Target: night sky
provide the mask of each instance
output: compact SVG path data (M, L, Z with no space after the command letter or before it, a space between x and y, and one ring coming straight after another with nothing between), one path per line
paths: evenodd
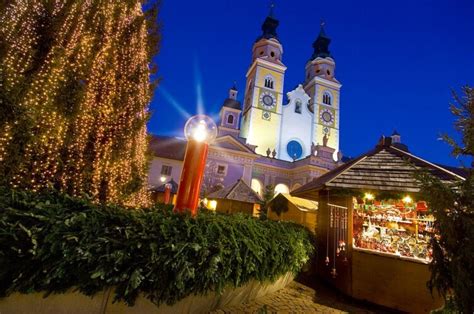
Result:
M277 31L284 50L283 61L288 68L286 72L284 93L293 89L304 80L304 67L312 52L312 44L319 32L320 20L324 19L326 33L332 39L330 50L336 61L336 78L342 83L341 100L340 146L344 155L354 157L373 148L381 134L390 135L395 128L402 136L402 142L408 145L411 152L430 161L459 166L459 161L450 156L450 147L438 139L441 133L455 134L452 126L453 118L449 110L452 89L459 90L464 84L474 85L474 0L416 1L299 1L277 0L274 16L281 22ZM260 27L268 13L269 1L243 0L187 1L163 0L160 17L163 24L161 50L156 59L161 80L151 105L152 117L148 125L150 133L166 135L183 136L182 130L188 114L196 114L200 105L206 114L216 116L234 81L241 92L245 88L245 73L250 65L252 45L261 32ZM242 101L244 95L240 92L238 99Z

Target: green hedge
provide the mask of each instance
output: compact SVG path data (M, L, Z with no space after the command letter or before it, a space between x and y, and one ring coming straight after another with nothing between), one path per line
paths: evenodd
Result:
M161 208L134 210L114 206L102 207L89 202L55 194L39 195L0 190L0 297L15 292L28 293L37 291L52 292L64 292L72 287L89 296L108 287L115 287L115 299L132 305L140 292L157 305L165 302L170 305L191 294L202 294L212 291L220 292L227 285L239 286L253 279L261 281L273 280L290 271L296 273L309 258L313 250L308 232L303 228L293 224L258 220L245 215L225 215L202 213L195 218L174 214L168 209Z

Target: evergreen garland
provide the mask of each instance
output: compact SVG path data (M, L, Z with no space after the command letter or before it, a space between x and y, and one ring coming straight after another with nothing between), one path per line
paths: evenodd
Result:
M119 206L103 206L55 193L44 195L28 192L13 192L0 189L0 288L0 298L15 292L28 293L34 292L61 293L73 288L87 295L92 295L109 287L114 287L115 299L132 305L140 293L158 305L162 303L172 304L189 295L219 292L226 286L240 286L251 280L271 281L289 272L297 273L308 260L313 250L308 231L299 225L268 220L259 220L243 214L228 215L200 212L196 218L174 214L169 206L131 211Z

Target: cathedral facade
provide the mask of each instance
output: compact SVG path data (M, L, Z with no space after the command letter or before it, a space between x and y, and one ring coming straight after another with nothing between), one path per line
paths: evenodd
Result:
M210 146L202 192L206 194L233 184L240 179L261 195L265 186L272 185L277 192L286 193L308 182L341 164L343 159L339 149L339 132L340 84L335 77L335 62L329 50L330 38L326 35L323 24L313 46L314 50L305 67L305 76L296 88L285 93L284 82L286 67L283 62L283 46L278 39L277 30L279 21L270 14L262 24L262 33L255 41L252 48L252 61L246 73L246 85L240 103L238 89L233 85L220 110L218 126L218 137ZM182 139L154 135L151 142L151 149L154 155L149 174L149 183L152 188L169 181L179 182L186 142Z
M335 63L329 51L330 40L325 33L323 24L317 38L313 45L314 51L306 65L304 81L293 90L284 94L284 82L286 67L282 61L283 47L279 41L276 30L278 25L278 20L268 15L262 26L262 34L253 45L252 54L252 62L246 74L246 85L240 132L240 137L245 138L248 144L256 146L256 153L265 155L268 150L275 151L278 158L289 161L297 160L310 155L312 145L327 143L326 145L335 149L335 159L339 150L339 96L341 85L335 77Z

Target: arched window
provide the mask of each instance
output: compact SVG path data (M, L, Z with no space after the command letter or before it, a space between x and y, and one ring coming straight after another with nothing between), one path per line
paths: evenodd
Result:
M297 101L296 99L295 106L295 112L301 114L302 112L302 102L298 99Z
M227 119L227 123L229 124L233 124L234 122L234 116L232 115L228 115Z
M281 193L282 194L287 194L289 193L289 189L287 185L281 183L276 185L274 190L275 194Z
M251 180L251 189L261 196L262 196L262 185L259 180L254 178L254 179Z
M325 91L323 95L323 104L330 105L332 105L332 98L331 94L327 91Z
M264 86L268 88L273 89L274 85L274 81L272 77L271 76L267 76L266 78L265 76Z

